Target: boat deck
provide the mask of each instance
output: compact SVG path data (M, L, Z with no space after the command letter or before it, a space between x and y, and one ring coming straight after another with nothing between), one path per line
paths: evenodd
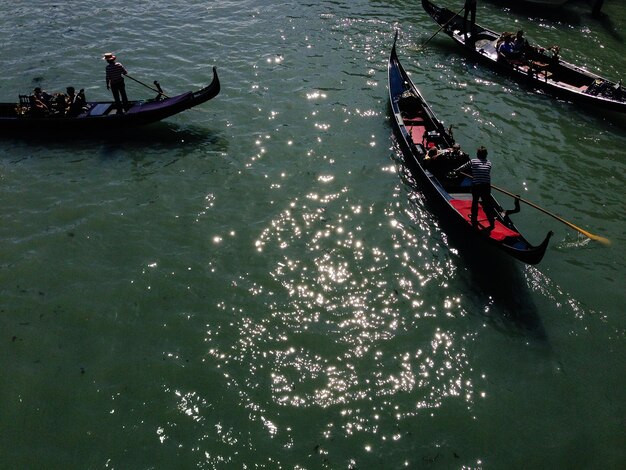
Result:
M472 195L469 193L455 193L450 194L451 198L449 202L462 217L471 224L471 215ZM521 236L518 232L510 229L499 220L496 217L494 229L490 231L489 236L491 238L498 241L502 241L508 238L515 238ZM483 229L488 228L489 222L481 202L479 203L478 216L478 226Z

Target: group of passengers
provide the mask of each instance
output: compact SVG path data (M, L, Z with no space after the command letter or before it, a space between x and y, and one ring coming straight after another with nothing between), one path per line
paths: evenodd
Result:
M425 160L435 161L440 158L446 158L452 160L457 160L467 158L467 154L461 150L460 144L456 143L451 147L446 149L440 150L434 145L430 146L425 157Z
M500 56L511 61L524 61L526 53L530 47L528 41L525 39L523 30L520 30L515 34L508 32L503 33L497 42L496 48L499 56Z
M443 149L439 149L433 142L428 142L426 146L428 148L423 162L425 167L435 175L442 176L454 169L459 165L468 161L469 155L461 150L460 145L456 143L451 147Z
M557 46L553 46L549 49L552 51L552 56L548 64L539 64L533 63L532 58L537 52L541 53L545 52L545 49L532 47L525 38L523 30L518 30L516 34L509 32L504 32L496 42L496 48L499 59L503 59L515 65L520 65L524 64L531 65L540 65L540 68L550 67L558 64L560 57L559 58L560 48Z
M59 92L51 94L43 90L39 87L34 88L33 92L29 97L29 114L33 116L57 116L74 117L80 114L86 105L85 93L83 88L77 94L75 88L70 86L66 88L66 93Z

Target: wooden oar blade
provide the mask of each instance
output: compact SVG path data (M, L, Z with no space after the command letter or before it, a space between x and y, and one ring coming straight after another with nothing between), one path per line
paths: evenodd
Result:
M611 243L610 240L604 237L593 234L579 227L555 214L537 205L530 201L524 199L519 196L497 186L491 185L492 188L500 192L516 199L532 207L557 220L584 235L590 239L598 242L608 247ZM461 171L461 174L472 179L472 176Z
M496 186L492 185L492 189L493 188L503 193L520 200L522 202L550 216L582 234L589 238L602 244L606 246L610 245L610 240L604 237L593 234L581 228L553 213L535 204L509 192Z
M611 241L607 238L589 233L590 232L581 232L589 238L600 243L605 246L607 246L611 245Z

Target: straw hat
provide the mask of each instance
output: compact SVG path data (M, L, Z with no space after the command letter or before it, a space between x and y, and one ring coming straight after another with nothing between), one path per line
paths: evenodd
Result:
M103 59L107 61L114 60L116 59L116 56L112 53L108 52L103 55Z

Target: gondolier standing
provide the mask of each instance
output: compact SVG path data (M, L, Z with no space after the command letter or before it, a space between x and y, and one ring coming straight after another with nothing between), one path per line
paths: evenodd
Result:
M492 230L495 227L494 222L495 217L494 210L491 199L491 181L490 177L491 167L491 163L487 158L488 153L486 147L482 146L477 149L477 156L457 169L456 171L460 171L466 168L471 168L472 176L472 202L470 219L473 227L478 227L478 210L479 198L482 202L483 209L489 221L489 226L488 230Z
M465 7L463 27L464 31L464 40L467 40L467 31L468 33L467 22L468 16L470 16L471 37L472 41L474 40L475 26L476 11L477 5L477 0L465 0Z
M118 113L122 113L129 108L129 104L126 93L123 75L127 75L127 71L122 64L116 61L116 56L112 53L105 53L103 59L107 61L106 72L106 83L107 89L112 91ZM121 98L122 102L120 102L120 94Z

